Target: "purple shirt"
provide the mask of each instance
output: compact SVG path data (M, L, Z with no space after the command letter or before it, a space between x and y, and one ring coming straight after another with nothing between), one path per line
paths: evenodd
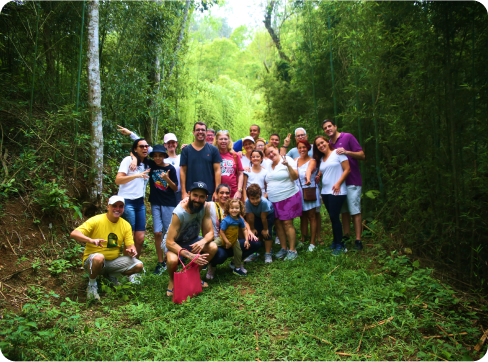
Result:
M356 139L352 134L348 133L342 132L334 144L330 139L330 142L336 149L341 147L348 151L357 152L362 151L362 147L361 147ZM358 160L355 159L347 155L349 162L351 171L346 180L346 186L352 185L355 186L362 186L362 180L359 167Z

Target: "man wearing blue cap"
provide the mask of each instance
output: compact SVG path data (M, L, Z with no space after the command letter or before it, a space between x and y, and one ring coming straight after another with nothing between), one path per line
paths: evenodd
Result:
M189 201L185 204L180 204L174 209L171 224L163 240L161 247L168 250L166 254L169 277L169 284L167 290L167 296L173 296L174 276L179 260L178 253L182 256L192 260L199 254L201 255L194 262L199 265L200 270L213 258L217 251L217 245L211 241L215 238L212 223L209 212L204 208L205 202L209 193L207 186L204 182L198 181L193 183L189 189ZM210 230L202 239L199 234L203 224L203 230ZM208 286L207 282L201 281L203 288Z

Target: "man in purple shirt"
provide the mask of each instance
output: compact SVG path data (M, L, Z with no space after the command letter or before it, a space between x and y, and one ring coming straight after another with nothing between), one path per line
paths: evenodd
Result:
M356 139L352 134L343 132L341 133L337 131L337 127L334 121L327 119L322 123L323 132L329 137L329 141L333 147L337 150L337 154L342 154L347 156L350 165L351 171L349 175L346 179L347 197L347 202L343 204L342 212L342 218L343 232L345 236L350 234L350 224L352 215L353 222L356 235L355 248L359 251L363 249L361 239L362 227L361 208L360 204L361 198L362 181L359 167L358 160L364 160L365 156L364 152Z

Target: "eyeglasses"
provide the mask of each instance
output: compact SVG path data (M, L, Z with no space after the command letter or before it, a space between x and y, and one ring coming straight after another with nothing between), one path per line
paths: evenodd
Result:
M299 138L299 139L307 137L306 136L306 134L302 134L298 135L295 135L295 138Z
M147 148L150 146L148 145L138 145L139 148Z
M206 132L206 129L195 129L195 132Z

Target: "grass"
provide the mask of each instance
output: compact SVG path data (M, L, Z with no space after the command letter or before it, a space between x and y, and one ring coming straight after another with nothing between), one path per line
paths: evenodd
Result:
M144 259L147 273L141 285L128 284L115 288L103 285L102 302L78 303L67 298L57 307L50 301L57 297L38 290L38 303L26 305L20 315L6 315L0 322L0 333L4 335L0 347L7 358L21 360L305 360L470 360L479 358L487 352L485 346L479 354L469 350L480 339L479 319L486 314L470 309L468 301L460 299L454 290L432 277L432 270L415 267L407 257L386 251L377 239L373 245L361 253L349 252L339 257L333 257L326 246L320 246L312 253L299 250L299 257L293 262L278 261L265 265L262 252L259 261L247 265L248 278L234 276L226 263L218 268L216 276L202 294L182 305L175 305L165 294L169 276L152 276L155 259L154 246L147 247ZM442 330L455 336L427 339L423 337L443 334Z

